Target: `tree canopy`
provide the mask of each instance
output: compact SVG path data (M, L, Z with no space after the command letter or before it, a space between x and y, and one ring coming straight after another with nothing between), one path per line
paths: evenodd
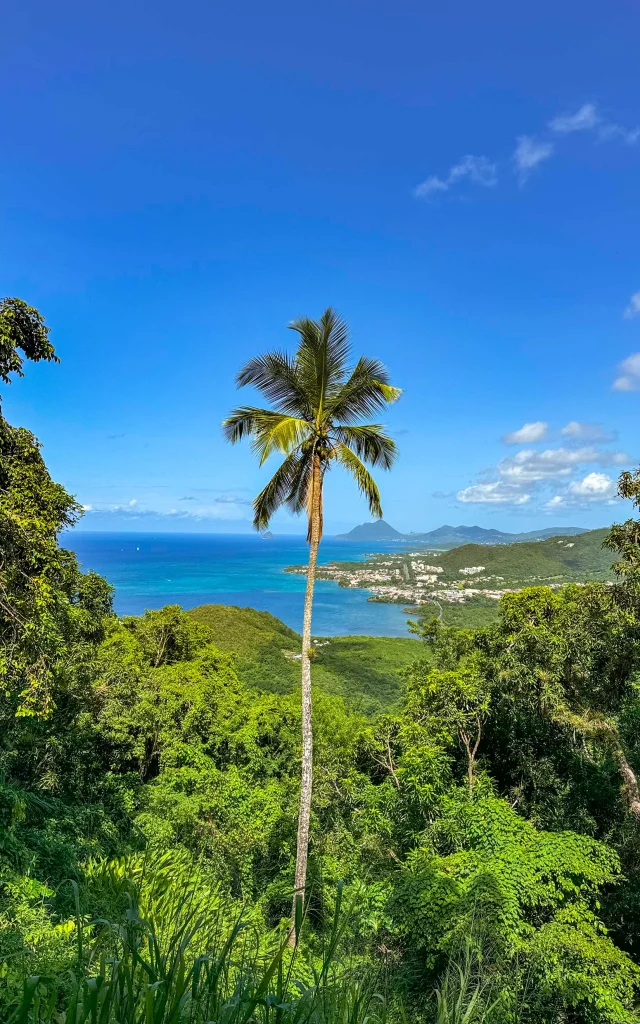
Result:
M314 458L318 459L322 476L334 461L350 474L365 497L374 516L382 516L379 490L366 465L390 469L396 456L396 445L379 423L360 423L362 419L378 412L401 396L401 390L390 384L388 372L378 360L362 356L351 369L348 364L350 344L347 324L329 307L318 321L306 318L295 321L289 327L299 335L299 345L294 357L278 350L249 360L237 375L238 387L253 386L263 393L273 408L242 406L232 411L223 424L225 435L232 444L250 437L252 448L262 464L275 452L286 457L254 503L254 524L257 529L265 529L276 509L284 505L296 515L307 508Z
M39 311L19 298L2 298L0 302L0 379L6 384L10 383L12 373L23 377L23 358L36 362L42 360L59 362L49 338L49 329Z

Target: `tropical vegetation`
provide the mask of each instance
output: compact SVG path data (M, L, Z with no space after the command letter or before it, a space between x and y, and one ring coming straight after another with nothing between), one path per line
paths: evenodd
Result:
M605 538L617 568L614 583L531 587L501 599L497 621L464 630L423 615L400 667L392 699L362 704L362 668L355 694L336 691L337 661L314 681L324 647L310 661L314 685L313 784L306 898L294 921L294 949L288 945L296 853L302 702L293 674L272 686L272 666L294 665L303 641L276 620L220 608L189 613L171 606L131 618L114 615L108 582L82 570L59 536L81 513L73 499L51 479L32 433L0 420L0 464L0 1019L15 1024L206 1024L214 1022L353 1024L372 1022L638 1024L640 1001L640 523L633 512ZM12 299L0 314L5 378L20 370L17 358L52 358L42 321ZM640 474L622 474L620 494L640 507Z

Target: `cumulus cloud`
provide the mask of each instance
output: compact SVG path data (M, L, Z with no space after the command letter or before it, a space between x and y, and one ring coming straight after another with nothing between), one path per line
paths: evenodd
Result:
M557 116L548 124L553 132L563 135L586 131L596 133L599 139L605 141L618 138L628 144L635 144L640 138L640 127L629 128L608 120L603 117L593 103L585 103L573 114Z
M513 155L513 159L521 184L525 181L533 169L542 162L550 158L555 148L552 143L543 141L527 135L518 136L516 148Z
M613 386L614 390L628 392L640 390L640 352L631 355L619 364L620 375L614 380Z
M494 187L497 182L497 165L483 156L466 155L459 163L453 166L445 177L431 176L417 186L414 191L414 195L419 198L427 198L435 194L449 191L455 185L465 180L484 187Z
M511 486L501 481L497 481L490 483L472 485L458 492L457 499L464 503L505 503L517 505L526 503L530 498L530 494L524 492L518 487Z
M510 445L517 444L526 444L544 440L548 433L548 423L543 421L527 422L520 428L504 435L502 439L503 443Z
M590 464L601 468L626 466L632 461L627 453L601 447L594 443L543 449L525 448L503 459L477 483L460 490L456 496L462 503L494 503L522 505L535 496L541 496L553 486L556 490L561 485L560 490L541 507L548 511L578 502L611 501L615 492L615 481L603 472L590 472L583 478L575 479L575 474ZM563 435L573 441L598 440L610 440L599 424L583 423L572 421L561 430ZM527 424L521 429L537 427L537 431L529 429L529 436L544 437L548 426L541 422L537 424Z
M564 497L560 495L556 495L550 499L543 505L543 509L547 511L551 511L562 508L566 503Z
M611 499L616 495L617 489L617 484L615 480L603 473L591 472L580 481L576 481L571 484L568 489L569 496L591 500Z
M574 441L595 442L608 443L615 440L616 436L615 432L609 432L605 431L601 424L585 422L571 421L564 426L561 430L561 435Z
M624 311L624 316L626 319L630 319L640 314L640 290L632 295L627 306Z
M617 494L617 482L605 473L591 472L582 479L572 482L564 493L554 495L543 507L545 511L552 511L573 508L584 508L594 504L603 503L608 505L615 503Z
M526 484L557 478L570 476L575 467L589 463L601 466L622 466L631 461L627 453L610 451L592 446L574 449L564 448L547 449L543 451L524 449L513 456L502 460L498 465L498 471L501 479L513 484L519 483Z

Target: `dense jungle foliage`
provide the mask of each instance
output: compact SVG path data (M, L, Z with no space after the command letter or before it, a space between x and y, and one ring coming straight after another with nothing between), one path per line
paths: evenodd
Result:
M81 569L57 539L80 515L75 501L50 478L34 436L0 419L0 1020L115 1024L226 1021L453 1021L637 1022L640 969L640 631L640 523L633 519L613 528L606 541L618 561L618 584L530 588L502 599L498 621L470 631L420 619L415 660L400 667L402 696L383 708L367 709L317 685L314 696L315 766L308 900L294 952L285 948L295 852L300 749L300 692L273 686L269 663L216 641L225 613L191 615L174 606L124 619L113 614L108 582ZM621 495L640 504L640 473L621 476Z

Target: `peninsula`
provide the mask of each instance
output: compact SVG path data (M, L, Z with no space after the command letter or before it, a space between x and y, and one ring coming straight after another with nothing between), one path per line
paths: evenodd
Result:
M316 579L333 581L344 587L362 588L369 591L371 601L417 605L429 603L463 604L470 601L498 601L505 593L536 585L546 585L555 588L571 582L583 583L589 580L610 580L613 576L611 554L602 547L607 531L603 529L526 542L489 544L468 544L446 551L417 546L412 550L367 555L364 562L333 561L317 565ZM296 565L286 568L287 572L305 574L307 566Z

